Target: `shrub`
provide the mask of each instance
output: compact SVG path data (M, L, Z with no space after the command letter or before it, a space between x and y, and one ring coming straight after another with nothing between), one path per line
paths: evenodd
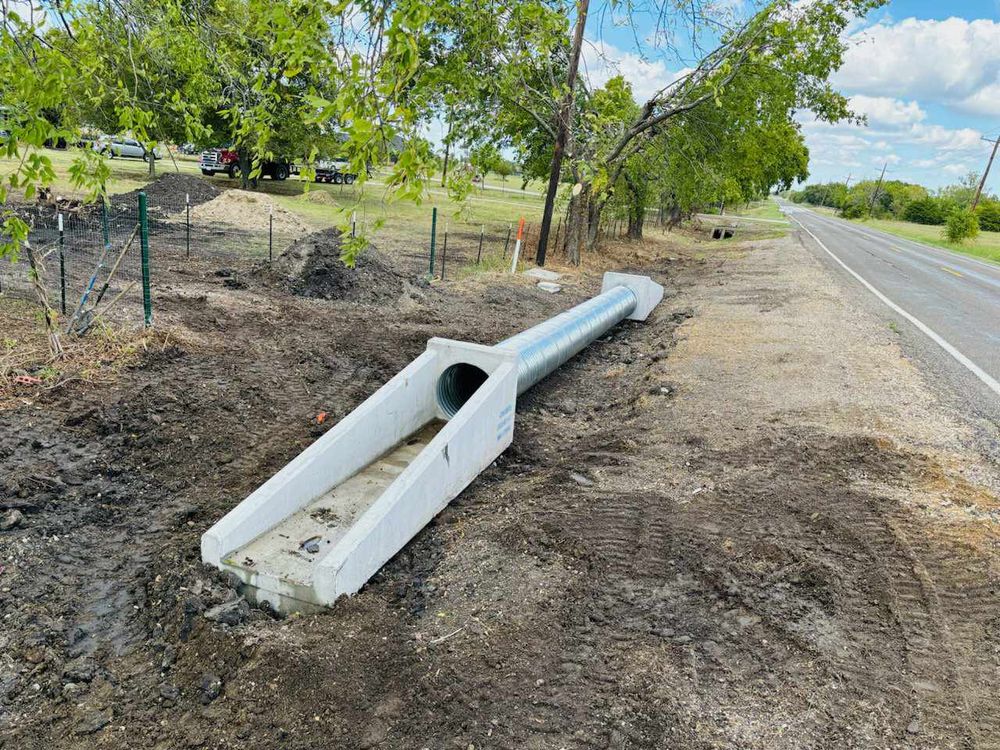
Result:
M948 216L942 201L934 198L929 197L917 200L907 204L902 217L905 221L928 225L944 225Z
M979 206L978 211L978 218L979 228L984 231L996 232L1000 232L1000 202L994 201L986 201Z
M948 240L955 243L960 243L967 239L975 238L979 231L979 224L976 214L970 210L965 208L959 208L952 211L948 216L945 229L945 234Z
M841 214L844 218L851 219L857 219L866 216L868 212L868 206L864 201L862 196L852 196L841 206Z

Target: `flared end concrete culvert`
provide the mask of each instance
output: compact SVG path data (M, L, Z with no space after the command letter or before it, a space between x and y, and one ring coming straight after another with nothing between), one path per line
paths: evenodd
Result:
M436 390L437 400L439 405L448 418L453 417L459 410L476 392L488 379L488 375L485 371L474 365L466 363L456 363L445 369L438 380Z

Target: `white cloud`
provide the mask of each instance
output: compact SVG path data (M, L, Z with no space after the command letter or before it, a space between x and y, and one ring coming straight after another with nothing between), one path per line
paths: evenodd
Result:
M581 73L590 88L598 88L604 85L610 78L621 75L631 83L635 99L641 103L646 102L662 89L686 74L689 70L671 71L663 61L644 59L635 53L623 51L606 42L587 40L582 51Z
M878 166L883 164L894 165L898 164L903 160L900 156L894 153L889 153L887 154L883 153L881 154L876 154L871 157L871 163Z
M921 122L928 116L916 101L905 102L901 100L888 97L876 97L864 95L857 95L850 98L852 109L867 116L869 123L891 127L903 127Z
M961 100L959 104L960 109L971 114L991 116L1000 113L1000 73L994 83L987 85Z
M982 150L982 132L969 128L951 129L938 125L921 125L912 126L909 134L913 143L932 147L938 150L950 152L958 151L969 152L977 152Z
M962 176L973 170L968 163L952 163L943 166L941 169L945 173L955 177Z
M845 55L844 65L834 78L836 85L851 92L878 97L936 99L960 111L984 115L1000 115L1000 34L1000 23L987 19L968 20L954 17L940 21L909 18L895 24L882 22L854 34L849 40L852 45Z

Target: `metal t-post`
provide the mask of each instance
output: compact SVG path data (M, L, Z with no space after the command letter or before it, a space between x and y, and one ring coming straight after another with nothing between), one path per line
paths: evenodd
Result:
M62 213L59 213L58 218L59 244L60 287L61 295L61 315L66 316L66 278L65 265L64 242L64 218Z
M152 327L152 309L150 285L149 249L148 236L147 197L143 190L138 197L140 228L141 267L142 277L144 321L146 327Z
M190 259L190 235L191 231L190 214L190 197L187 193L185 198L186 208L186 258Z
M441 260L441 281L445 280L445 272L448 237L448 226L446 222L446 225L444 233Z
M431 227L430 250L429 277L433 279L434 271L435 254L436 244L437 207L432 207L432 222Z

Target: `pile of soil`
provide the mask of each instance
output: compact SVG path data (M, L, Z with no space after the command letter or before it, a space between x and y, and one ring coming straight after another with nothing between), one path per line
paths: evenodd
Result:
M302 196L303 200L316 204L323 205L333 206L337 205L337 200L329 191L320 189L313 189L306 193Z
M192 223L199 224L226 224L236 226L249 231L267 231L269 227L269 216L273 216L273 229L275 233L302 234L309 229L298 216L274 204L273 196L237 189L228 189L222 192L216 191L216 196L192 209L191 215ZM182 202L175 218L184 221L182 194Z
M391 304L397 301L410 285L409 279L397 270L389 258L371 245L358 257L354 268L347 267L341 259L341 235L338 229L330 228L310 234L288 247L278 260L276 268L287 277L295 294L306 297L361 302L369 304Z
M220 190L207 180L200 176L177 173L166 173L143 188L147 196L147 206L149 211L166 215L185 211L185 196L189 197L192 208L211 201L219 196ZM112 197L112 204L117 208L136 207L140 190L135 190Z

